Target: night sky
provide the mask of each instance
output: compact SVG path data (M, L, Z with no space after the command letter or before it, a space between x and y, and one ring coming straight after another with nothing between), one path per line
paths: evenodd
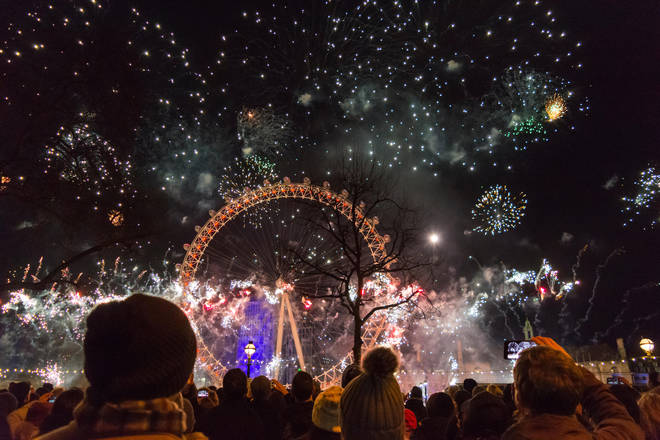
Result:
M276 166L278 175L321 183L349 148L377 162L398 182L397 196L408 200L420 214L422 230L441 234L442 279L429 289L451 290L462 277L467 284L486 279L489 267L536 271L547 258L563 283L575 278L581 282L569 295L524 308L536 329L574 346L623 338L631 345L642 336L660 339L660 225L660 110L660 64L656 61L660 40L660 7L655 1L574 1L570 2L486 1L403 2L400 11L382 1L366 10L355 2L290 1L271 6L271 2L79 1L22 2L3 0L0 64L0 175L11 179L0 190L0 273L14 282L43 256L44 271L93 246L114 239L139 243L108 248L76 262L71 272L92 272L101 258L121 257L144 270L183 259L183 245L194 238L193 226L207 221L207 211L223 206L218 188L226 178L255 185L262 176L232 177L226 167L252 156ZM505 185L513 195L524 193L527 201L523 217L513 229L496 235L478 233L471 211L480 194L495 185ZM288 129L255 135L250 152L237 134L241 112L262 108ZM621 212L640 194L639 173L655 168L655 190L636 216ZM507 68L511 79L535 78L535 98L505 101ZM501 317L484 309L483 330L495 340L508 336ZM564 99L567 111L555 121L547 121L544 104L556 93ZM547 134L511 136L507 135L518 122L533 119ZM113 226L109 212L121 212L121 224ZM414 21L397 30L409 12ZM328 11L335 11L337 23L327 21ZM281 137L277 148L263 144ZM534 297L534 285L521 288ZM4 304L10 293L3 291L0 300Z

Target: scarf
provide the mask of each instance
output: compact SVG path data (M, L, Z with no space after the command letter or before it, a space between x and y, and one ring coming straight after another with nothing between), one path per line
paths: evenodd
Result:
M79 427L87 433L89 437L109 437L144 434L149 433L169 433L181 437L186 429L186 415L177 402L168 398L158 398L151 400L136 400L117 403L105 403L100 406L93 406L86 399L75 410L74 417Z

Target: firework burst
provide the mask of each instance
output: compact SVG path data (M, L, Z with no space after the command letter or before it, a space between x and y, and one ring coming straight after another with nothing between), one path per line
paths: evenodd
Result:
M622 199L626 206L620 211L628 217L624 222L624 227L630 226L634 221L635 218L643 215L649 212L652 217L643 228L654 228L658 222L660 216L658 203L660 199L660 175L654 166L641 171L639 178L634 182L635 194L624 196Z
M559 94L555 94L546 102L545 109L547 116L548 120L553 121L558 119L562 117L566 111L566 104L563 98Z
M46 146L44 158L46 165L46 173L54 173L59 180L77 188L76 195L77 200L89 199L93 200L94 210L98 210L100 201L104 197L109 196L121 205L121 201L135 197L135 188L133 184L132 163L130 157L122 159L114 145L94 131L87 123L74 125L71 129L61 127L52 143Z
M272 110L268 108L245 108L237 115L237 134L238 138L242 143L242 150L245 155L249 155L255 153L272 157L278 156L282 156L289 142L293 136L293 132L290 121L285 117L277 114Z
M216 77L234 77L237 67L248 81L228 82L241 97L267 103L289 115L302 127L314 127L314 145L325 144L328 154L335 153L331 147L360 142L366 146L363 152L383 167L404 167L411 171L424 169L436 171L440 163L457 164L473 171L482 163L486 151L490 166L511 168L509 163L492 159L500 146L523 150L527 143L545 141L548 137L541 127L530 124L515 129L506 137L500 135L515 125L511 120L528 121L532 116L541 124L545 122L544 103L554 93L564 93L574 72L583 68L576 54L582 44L570 39L553 13L538 2L493 2L483 8L477 17L466 2L396 2L385 4L371 0L356 4L321 1L306 3L302 8L292 8L286 3L275 2L254 11L245 11L237 29L223 36ZM519 75L520 81L509 79Z
M492 235L503 233L513 229L519 225L523 216L524 216L527 202L525 194L522 193L517 196L512 195L505 186L497 185L491 187L479 197L472 211L472 218L479 224L472 230Z
M262 186L266 180L273 182L278 179L278 175L275 163L269 160L267 157L260 154L252 154L241 158L235 158L233 162L225 167L219 183L218 193L226 202L239 197L247 189L253 189ZM277 210L277 204L262 204L247 212L245 219L256 227L260 226L263 219L268 215L273 215Z

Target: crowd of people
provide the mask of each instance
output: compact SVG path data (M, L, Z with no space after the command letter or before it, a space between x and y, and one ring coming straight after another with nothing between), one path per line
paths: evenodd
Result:
M28 382L11 383L7 390L0 390L0 440L128 439L295 440L343 439L347 440L576 439L660 440L660 387L639 392L628 384L606 385L579 365L552 339L540 337L534 339L538 345L522 352L514 367L514 382L505 386L479 384L471 378L425 398L422 388L414 387L404 396L395 377L399 364L397 355L388 347L376 347L365 354L362 365L349 365L343 373L341 385L324 389L305 371L297 372L289 388L262 375L249 380L240 368L225 372L221 385L197 389L192 374L197 352L195 335L185 314L175 305L163 299L137 294L123 300L100 305L88 315L84 344L85 362L84 370L89 386L84 390L73 388L66 391L46 383L35 390Z

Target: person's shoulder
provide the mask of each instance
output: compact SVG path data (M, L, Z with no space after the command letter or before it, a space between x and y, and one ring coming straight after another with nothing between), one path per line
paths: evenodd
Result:
M30 402L20 407L9 413L7 417L14 417L23 419L26 417L29 407L34 403Z
M209 440L202 432L187 433L182 437L168 433L147 433L140 435L127 436L108 438L103 439L105 440ZM35 440L88 440L89 437L84 434L74 423L68 425L41 436L35 438Z
M40 436L36 437L35 440L83 440L87 438L81 430L80 430L75 422L71 422L71 423L67 425L49 432Z
M501 440L520 440L543 439L560 439L564 438L583 439L592 439L591 433L573 416L567 416L548 414L542 414L540 415L523 417L507 429L503 435Z
M517 422L510 426L502 435L501 440L529 440L534 437L529 437L529 431L527 427L519 422Z

